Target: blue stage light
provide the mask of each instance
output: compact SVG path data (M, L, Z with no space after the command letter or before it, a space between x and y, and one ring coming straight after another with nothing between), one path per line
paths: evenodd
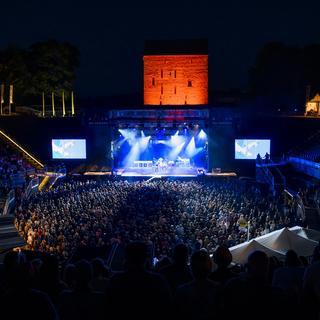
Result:
M130 138L134 137L134 132L133 134L132 130L128 129L119 129L119 131L124 138L126 139L130 139Z
M205 130L201 129L198 135L198 138L201 139L207 139L207 134L203 131Z
M137 141L130 150L130 151L126 157L124 161L125 167L131 167L135 161L139 159L140 151L139 144Z
M207 134L199 128L198 130L190 130L184 125L179 128L171 128L166 130L162 127L148 129L142 128L134 130L133 128L123 128L119 129L117 137L114 147L116 151L117 162L119 166L131 173L136 172L147 174L153 173L158 159L162 158L167 167L167 172L189 172L193 168L204 167L206 159L202 154L205 155L207 151L207 142L208 144ZM152 166L142 168L140 164L135 163L135 161L152 161ZM190 165L181 164L180 161L175 162L180 159L189 159Z
M185 143L185 137L176 135L172 136L171 137L170 142L167 144L172 147L176 147L180 145L182 144L180 143Z
M144 152L148 146L150 138L151 138L151 136L147 136L147 137L140 138L139 141L139 148L140 150L139 149L140 154Z
M168 155L168 158L171 160L175 160L178 156L182 150L185 144L185 142L182 142L181 144L173 148Z
M186 155L190 158L194 157L197 154L203 149L201 148L196 148L195 141L194 137L192 137L186 148Z

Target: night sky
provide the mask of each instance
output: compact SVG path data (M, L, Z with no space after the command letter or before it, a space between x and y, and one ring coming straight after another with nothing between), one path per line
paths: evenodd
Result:
M210 90L237 88L244 89L247 83L247 70L254 62L256 52L268 41L280 41L290 45L302 45L320 42L319 4L313 5L304 2L305 6L294 6L291 1L283 0L281 6L252 6L243 1L228 2L224 5L215 1L147 1L143 2L127 1L118 2L117 6L111 6L109 1L86 1L83 5L76 1L8 1L1 3L0 34L0 47L3 48L12 43L25 48L34 42L46 40L50 38L70 42L79 48L81 55L81 65L78 71L76 85L77 94L83 97L92 96L105 96L137 93L142 91L142 59L144 39L209 38L209 84ZM154 3L159 3L156 8Z

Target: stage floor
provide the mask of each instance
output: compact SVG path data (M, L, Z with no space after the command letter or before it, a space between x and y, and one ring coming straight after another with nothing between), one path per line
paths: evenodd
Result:
M127 172L122 171L121 169L116 169L113 173L110 171L106 172L96 171L90 171L83 173L83 175L94 176L107 176L105 175L111 176L114 174L119 176L128 177L153 177L157 178L164 177L196 177L200 175L198 174L193 173L187 174L180 174L182 173L176 174L172 173L168 174L164 173L160 174L160 173L155 174L155 173L151 174L151 173ZM209 172L205 172L205 176L210 177L237 177L237 174L234 172L225 172L217 173ZM82 175L80 174L72 174L75 175Z
M127 177L195 177L202 173L200 172L204 172L206 171L202 168L189 168L173 167L162 171L160 170L156 171L152 168L133 168L117 169L115 170L115 174L120 176ZM201 170L203 171L198 171Z

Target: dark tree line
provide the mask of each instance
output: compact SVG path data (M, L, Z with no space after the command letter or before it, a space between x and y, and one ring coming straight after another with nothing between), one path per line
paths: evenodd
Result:
M25 50L14 46L10 46L4 49L0 50L0 84L6 85L6 93L10 84L14 86L14 97L16 103L39 103L42 92L49 96L53 92L60 95L63 89L67 97L72 90L76 70L79 65L79 52L77 48L68 43L60 43L54 40L35 43Z
M289 46L276 42L265 44L257 55L255 64L249 71L249 85L251 90L255 95L266 96L278 96L285 95L294 97L301 100L305 99L307 86L311 88L311 95L320 90L320 44L314 44L303 47Z

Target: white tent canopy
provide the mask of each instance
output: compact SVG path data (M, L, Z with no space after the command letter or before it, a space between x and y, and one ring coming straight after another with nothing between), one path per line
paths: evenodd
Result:
M319 241L320 239L320 232L316 230L312 229L309 229L298 226L296 226L289 229L293 232L304 238L316 241Z
M300 236L294 232L291 231L287 228L283 228L283 229L269 233L269 234L256 238L259 243L271 249L279 251L285 253L289 250L293 250L300 256L305 256L307 257L312 255L315 247L317 246L317 242Z
M247 242L246 242L230 248L229 249L232 254L233 260L233 262L241 264L245 264L250 253L257 250L265 252L268 256L274 256L280 259L284 259L284 254L275 250L273 250L261 244L254 239Z
M267 234L256 238L250 241L228 248L232 254L234 262L244 264L247 260L247 258L250 253L255 250L260 250L266 253L269 257L274 256L280 259L284 259L285 253L289 250L293 250L300 256L305 256L307 257L312 255L315 247L317 246L318 242L310 239L316 239L320 236L320 232L314 230L306 229L299 227L290 228L284 228Z

